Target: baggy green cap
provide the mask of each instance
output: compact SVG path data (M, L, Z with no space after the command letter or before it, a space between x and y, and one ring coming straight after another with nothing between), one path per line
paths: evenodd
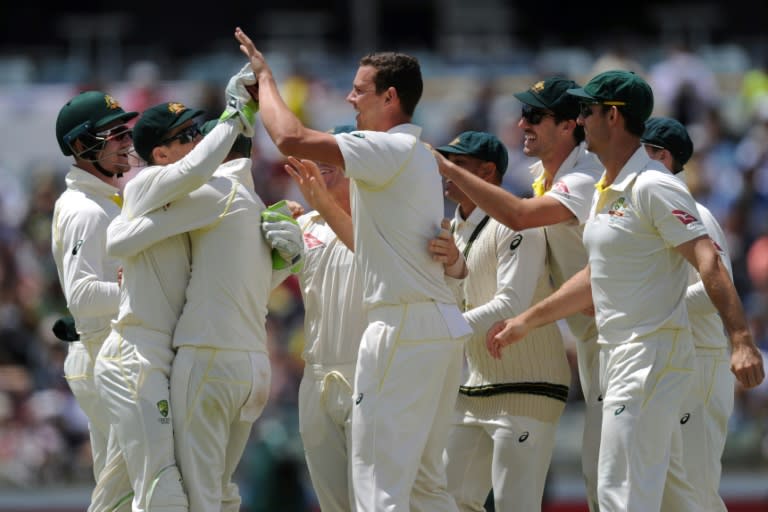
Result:
M583 88L568 89L568 93L584 100L590 100L604 104L620 106L624 110L632 113L644 121L648 119L653 111L654 102L652 88L643 78L631 71L619 70L609 70L594 76Z
M189 108L178 102L166 102L154 106L144 111L134 126L133 131L134 148L141 158L148 162L153 149L158 146L167 138L170 131L191 119L204 114L203 110Z
M641 138L641 142L666 149L670 152L680 166L685 165L693 154L693 143L685 127L678 121L674 119L666 117L654 117L647 120L645 124L645 130Z
M497 171L502 175L506 172L508 164L508 153L506 148L502 142L495 136L487 132L471 131L465 131L460 134L452 141L447 145L441 146L435 149L442 154L454 154L469 155L484 161L490 161L495 163Z
M524 92L516 93L514 95L519 101L530 106L551 111L562 118L571 119L576 119L579 114L579 99L566 92L570 89L578 88L579 86L575 81L566 79L561 77L551 77L537 82Z

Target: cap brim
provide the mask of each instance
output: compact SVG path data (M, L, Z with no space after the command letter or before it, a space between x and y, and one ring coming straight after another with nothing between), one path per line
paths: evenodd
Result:
M140 114L137 112L123 112L109 115L99 120L99 122L93 128L98 129L111 124L116 121L120 121L125 122L130 120L138 116Z
M466 155L471 154L463 148L455 146L447 145L445 146L441 146L434 149L442 154L448 153L451 154L455 154Z
M513 94L513 96L523 103L535 107L545 109L550 109L550 107L545 104L532 93L529 91L523 91L525 92L517 93Z
M596 100L596 98L585 91L584 88L576 88L572 89L567 89L566 92L571 95L588 99L592 100Z
M205 112L199 109L187 109L169 126L167 130L169 131L183 124L189 120L204 114Z

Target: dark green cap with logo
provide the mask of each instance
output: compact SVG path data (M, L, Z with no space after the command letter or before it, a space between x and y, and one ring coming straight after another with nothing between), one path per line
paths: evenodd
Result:
M230 151L231 152L236 152L250 157L252 148L252 139L240 133L235 140ZM200 129L203 136L208 135L218 123L218 119L212 119L203 124Z
M506 172L508 164L508 153L506 148L502 142L495 136L487 132L471 131L465 131L460 134L452 141L447 145L435 149L442 154L453 154L468 155L479 159L483 161L490 161L495 163L497 171L502 175Z
M153 149L158 146L167 138L170 131L182 125L189 120L204 114L203 110L189 108L179 102L166 102L154 106L144 111L133 129L133 135L134 147L139 156L147 162Z
M693 154L693 143L685 127L678 121L674 119L666 117L654 117L647 120L645 124L645 129L640 142L665 149L669 151L680 166L685 165Z
M552 77L542 81L538 81L527 90L523 92L513 94L517 99L523 103L534 107L551 111L559 117L569 119L576 119L579 114L579 99L566 92L570 89L578 88L579 86L575 81L566 79L561 77Z
M633 114L643 121L649 118L653 110L654 102L652 89L646 81L634 72L622 70L609 70L594 76L583 88L568 89L568 93L584 100L589 100L609 105L613 104L620 107L624 110Z
M71 145L82 135L86 133L95 134L107 126L118 121L125 122L138 116L137 112L125 112L118 101L108 94L100 91L84 91L73 98L63 106L59 112L56 123L56 137L61 150L64 155L73 155Z

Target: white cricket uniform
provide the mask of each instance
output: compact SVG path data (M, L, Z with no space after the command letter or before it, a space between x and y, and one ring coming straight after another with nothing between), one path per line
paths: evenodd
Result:
M695 366L695 355L685 302L689 264L674 247L707 233L705 227L697 218L696 205L687 188L659 163L649 158L644 148L639 147L621 170L611 185L595 193L590 217L584 229L584 241L589 257L592 292L600 343L600 382L603 399L603 415L598 474L598 497L600 509L649 512L660 509L665 484L677 511L699 510L696 495L681 466L681 447L679 443L680 410L692 383Z
M565 407L571 375L559 327L554 322L534 330L523 340L508 347L502 354L502 360L493 359L486 347L486 333L494 323L517 315L553 292L546 261L546 243L543 228L534 228L517 232L491 219L478 207L464 220L457 209L453 222L456 245L464 253L469 273L460 286L464 316L475 333L464 347L469 375L459 390L454 424L444 456L449 490L461 511L482 510L490 489L493 488L496 510L526 512L540 509L558 421Z
M130 498L132 490L123 459L115 442L110 443L110 422L104 413L104 405L94 383L93 371L97 353L110 331L110 322L117 314L119 302L119 288L117 282L119 262L106 254L106 232L110 221L120 213L121 198L119 190L87 172L73 165L65 178L67 187L55 203L52 225L52 251L61 287L80 336L80 341L70 343L64 365L65 378L79 405L88 418L94 478L96 483L88 511L112 510Z
M361 337L367 325L366 315L363 305L362 278L353 252L348 249L316 210L301 216L298 221L304 233L305 250L304 265L299 277L305 312L304 332L305 340L303 355L305 366L299 389L299 424L308 470L321 510L347 511L354 510L350 470L352 386Z
M367 309L368 324L361 341L354 383L355 405L352 412L352 474L355 499L358 511L456 511L456 504L446 489L445 470L442 459L461 377L462 347L471 331L463 317L444 278L443 265L431 258L427 249L428 242L439 233L444 210L441 181L434 156L428 146L419 140L421 128L412 124L401 124L385 132L363 131L335 135L344 158L346 175L351 178L350 188L356 259L362 272L364 305Z
M690 266L686 302L695 347L697 367L691 393L682 410L681 423L683 451L683 463L688 479L700 495L704 510L711 512L727 510L719 492L721 472L721 459L728 434L728 421L733 410L735 378L730 369L730 346L721 318L708 296L698 273L694 267ZM697 202L698 215L717 248L723 262L732 278L731 262L727 249L727 239L712 213L705 207ZM673 512L673 505L662 502L662 510Z
M174 454L174 439L170 398L170 367L174 354L171 344L171 337L184 304L191 263L189 236L185 234L168 238L131 257L122 260L123 272L119 312L112 326L112 331L100 350L95 366L96 385L107 405L106 412L114 426L118 442L124 454L134 491L133 512L188 511L188 501L183 489ZM205 184L226 155L239 132L233 120L216 126L188 155L176 163L165 166L150 166L141 170L125 187L122 218L129 220L170 204ZM109 229L106 249L110 250Z
M186 302L173 336L173 346L177 352L172 365L170 388L177 462L183 476L191 511L239 512L241 500L237 486L232 481L232 476L242 456L254 421L258 418L267 402L271 373L266 344L266 328L267 302L273 285L270 249L260 232L260 214L266 207L254 190L250 159L242 158L223 163L209 182L185 197L119 228L110 241L123 256L134 254L166 237L189 233L194 267L186 292ZM288 271L278 273L285 277Z
M544 227L547 243L547 256L553 283L556 289L587 265L587 255L582 238L584 224L589 216L595 185L603 171L603 166L596 156L586 150L584 142L574 148L555 173L550 190L534 191L537 195L544 194L557 200L572 212L576 219ZM584 427L582 441L581 463L589 507L592 512L597 512L597 476L602 408L598 378L598 361L597 328L593 317L580 313L565 318L569 329L576 339L577 363L585 406ZM537 181L543 180L544 172L543 166L540 160L530 168Z

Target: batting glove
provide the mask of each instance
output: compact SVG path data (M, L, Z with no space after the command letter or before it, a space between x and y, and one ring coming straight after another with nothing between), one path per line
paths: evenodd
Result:
M272 249L272 267L276 270L281 270L290 267L291 273L298 273L303 267L304 246L302 231L297 221L293 218L285 199L265 209L261 215L261 226L263 235Z
M60 340L68 342L78 341L80 338L75 326L75 322L72 316L65 316L56 320L56 321L52 327L53 334Z

